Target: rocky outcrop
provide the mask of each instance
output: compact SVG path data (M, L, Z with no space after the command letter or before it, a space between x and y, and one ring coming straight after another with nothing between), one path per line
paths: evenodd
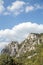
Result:
M12 55L10 56L14 56L18 57L24 53L28 52L32 50L35 50L35 45L42 43L43 43L43 33L40 34L32 33L30 34L29 34L27 38L19 44L19 43L15 41L16 42L10 42L12 43L8 44L9 45L5 47L2 51L2 53L6 53Z
M17 54L18 50L18 42L13 42L12 40L12 42L8 44L9 45L5 47L1 52L2 53L6 53L10 55L11 56L13 56Z

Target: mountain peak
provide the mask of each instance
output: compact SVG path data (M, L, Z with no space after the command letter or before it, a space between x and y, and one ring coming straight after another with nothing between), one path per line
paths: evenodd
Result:
M25 40L20 43L20 44L16 41L12 41L12 42L8 44L9 45L5 47L2 51L2 53L7 53L11 55L12 56L16 56L17 57L24 53L26 53L28 50L28 52L32 50L35 50L35 45L42 43L43 43L43 34L41 33L42 34L34 33L30 33ZM22 52L22 53L21 54L21 52Z

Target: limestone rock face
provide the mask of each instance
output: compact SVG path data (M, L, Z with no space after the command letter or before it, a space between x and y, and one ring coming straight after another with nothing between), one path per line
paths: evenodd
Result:
M32 33L30 34L29 34L27 38L19 44L18 42L14 41L8 44L9 45L5 47L2 51L2 53L6 53L12 55L10 56L14 56L18 57L22 54L28 52L32 50L35 50L35 45L42 43L43 43L43 33L40 34Z
M10 56L14 56L18 51L18 42L12 42L8 44L9 45L5 47L2 51L2 53L6 53L12 55Z

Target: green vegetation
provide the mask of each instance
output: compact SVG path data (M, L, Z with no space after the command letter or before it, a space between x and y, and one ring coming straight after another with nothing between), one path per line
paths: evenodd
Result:
M14 56L12 57L7 54L4 54L0 55L0 65L43 65L43 43L39 45L36 45L35 48L36 48L35 51L33 50L29 52L27 52L21 55L20 57L16 58ZM28 58L28 56L30 56L31 54L31 58ZM36 54L36 55L33 54L37 53Z
M2 54L0 57L0 65L12 65L13 60L12 59L9 55L5 54Z

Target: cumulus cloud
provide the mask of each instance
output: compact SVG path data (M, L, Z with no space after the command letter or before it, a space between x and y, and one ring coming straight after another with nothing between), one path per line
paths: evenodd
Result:
M33 4L35 5L27 6L26 5L25 12L27 13L31 11L34 11L39 9L43 9L43 6L39 4Z
M21 14L19 13L23 12L23 7L25 4L25 2L23 1L16 1L12 3L12 5L7 7L7 10L16 15Z
M27 12L33 11L34 9L34 7L32 6L27 6L25 10Z
M9 44L8 42L0 42L0 49L5 47L5 46Z
M22 13L26 13L40 9L43 9L43 6L39 4L37 4L29 5L32 4L28 2L28 3L23 1L17 0L11 3L11 5L7 5L7 7L5 9L4 2L3 0L0 0L0 14L7 15L12 15L10 14L14 15L18 15Z
M10 15L10 13L6 11L6 12L3 13L3 15Z
M43 31L43 24L40 24L28 22L24 22L24 23L19 24L15 26L11 29L0 30L0 42L4 41L4 42L8 41L7 42L15 40L20 41L21 41L25 38L27 34L32 33L42 33Z
M34 7L37 9L43 9L43 5L38 4L34 4Z
M1 49L7 44L12 41L19 41L20 42L26 38L29 33L43 33L43 24L39 24L30 22L23 22L25 23L21 23L17 25L16 25L11 29L0 30L0 49Z
M9 42L0 42L0 53L1 51L5 46L9 44Z
M8 12L9 12L15 15L21 14L23 12L27 13L33 11L40 9L43 9L43 6L39 4L36 4L30 5L29 1L28 3L23 1L16 1L12 3L13 4L7 7Z
M0 0L0 14L4 12L3 11L5 10L4 4L3 6L4 2L3 0Z

